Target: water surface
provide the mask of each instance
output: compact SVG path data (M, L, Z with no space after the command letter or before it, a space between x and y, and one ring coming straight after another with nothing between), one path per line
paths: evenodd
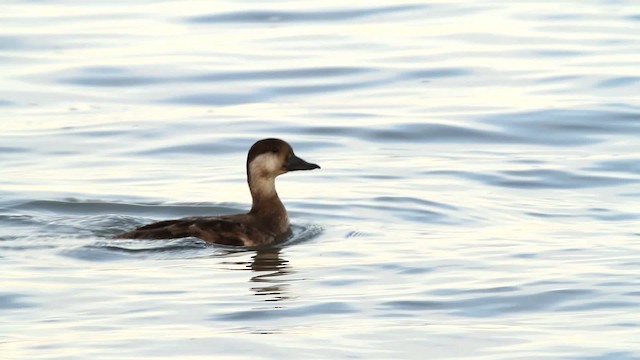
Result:
M4 120L0 135L0 351L5 359L217 358L500 359L640 359L640 96L640 10L634 1L517 1L319 2L183 1L98 2L9 0L0 13L0 112ZM196 239L157 241L111 240L113 235L148 222L184 216L241 212L251 206L244 173L245 153L254 141L273 136L288 140L302 158L322 165L319 171L288 174L278 179L278 191L290 212L295 234L283 244L259 249L239 249L208 245Z

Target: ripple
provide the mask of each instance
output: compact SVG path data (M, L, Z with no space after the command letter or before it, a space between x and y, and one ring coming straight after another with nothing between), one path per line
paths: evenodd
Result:
M609 360L613 359L618 360L636 360L640 359L635 352L619 351L614 351L612 352L605 352L601 354L593 356L575 356L569 357L569 359L582 360Z
M38 223L38 220L34 216L30 215L0 215L0 222L5 226L17 226L15 225L24 226L32 226Z
M450 311L457 315L473 317L489 317L502 316L522 312L554 311L563 308L560 306L567 302L577 301L595 293L591 290L581 289L560 289L531 294L476 297L468 299L447 301L443 300L400 300L381 303L382 307L398 311ZM511 292L511 288L498 290L498 292ZM569 307L565 307L565 311L571 311Z
M292 235L287 239L279 246L288 246L295 245L309 241L317 237L323 233L324 229L320 226L312 224L300 225L292 224L291 227L292 231Z
M94 244L84 246L71 250L62 251L64 255L83 260L98 261L121 259L126 257L120 256L118 253L129 255L148 254L153 254L170 252L176 254L182 252L190 252L195 249L199 250L207 247L207 243L202 240L195 238L181 238L183 239L161 240L134 240L136 241L124 240L98 241Z
M194 82L225 82L263 80L305 79L340 77L373 72L374 69L359 67L308 67L306 68L298 68L271 70L247 71L232 71L226 72L204 73L187 79Z
M619 309L621 310L625 308L636 307L638 303L629 301L588 301L581 304L562 306L557 309L559 311L585 311L589 310L610 309Z
M567 189L590 188L615 186L636 183L640 180L628 178L576 174L572 172L552 169L536 169L532 170L513 170L490 174L462 171L428 171L423 173L430 176L443 175L469 179L494 186L502 187L526 189Z
M440 78L455 77L471 75L475 72L467 68L435 68L433 69L413 70L402 73L401 77L407 79L414 81L426 78L428 79L435 78Z
M383 197L368 199L358 198L349 200L344 199L342 205L315 203L311 205L307 204L298 204L294 201L290 201L291 204L295 204L299 207L306 207L306 211L315 210L322 210L323 217L330 217L334 216L340 219L368 219L378 215L383 216L387 221L398 220L407 220L430 223L448 224L462 222L472 222L473 220L467 218L461 219L458 218L460 210L454 206L411 197Z
M16 36L0 35L0 50L12 50L29 49L33 47L33 44L29 44L25 41L25 37L20 36Z
M33 307L31 303L24 301L23 299L28 297L26 295L11 293L0 293L0 309L17 309Z
M334 301L336 302L331 302L317 303L309 305L283 308L230 312L225 314L213 316L210 320L217 321L221 320L228 321L259 321L288 318L292 318L334 315L356 313L357 309L347 303Z
M200 154L209 157L213 154L220 156L224 154L237 153L242 153L246 151L246 147L244 144L248 143L252 140L248 137L244 138L237 138L229 137L222 140L208 138L203 140L191 139L188 143L176 144L178 141L171 143L159 143L151 142L142 144L131 151L136 155L140 155L151 156L155 155L159 156L176 155L185 155L192 156Z
M171 83L215 83L254 82L260 80L324 79L370 73L373 69L357 67L316 67L285 69L270 69L247 71L235 71L203 72L196 75L186 74L180 75L174 70L170 76L166 72L157 72L145 75L142 73L149 73L148 67L141 68L104 66L93 66L73 69L47 75L55 78L61 83L98 87L123 87L142 86ZM272 87L270 91L275 91L279 87Z
M225 71L193 73L193 71L169 70L148 66L144 67L90 66L60 71L35 77L39 82L41 77L50 78L59 83L95 87L140 87L173 83L205 84L209 87L192 94L176 92L171 96L155 99L159 103L211 106L225 106L263 102L277 98L349 91L387 86L394 83L424 81L432 79L466 76L475 73L469 68L430 68L403 70L369 67L335 66L304 67L288 69L268 69L241 71ZM247 89L230 91L219 89L216 85L225 86L237 82L245 82ZM299 80L292 84L282 84L286 80ZM262 80L274 80L270 85Z
M640 175L640 158L628 158L624 159L616 159L606 160L596 163L594 166L586 168L589 170L611 172L625 173L634 174Z
M582 51L571 50L557 49L541 49L532 51L533 55L537 56L548 57L570 57L581 56L586 53Z
M626 76L624 77L616 77L605 80L598 83L595 87L603 88L622 87L635 85L640 83L640 77L634 76Z
M44 51L56 51L92 47L100 47L102 43L111 41L118 37L108 34L81 34L77 33L60 35L56 34L48 34L45 33L36 35L22 35L16 36L0 35L0 50L26 51L38 54Z
M458 210L458 208L452 205L437 202L413 197L395 196L382 196L380 197L373 198L374 201L385 202L398 204L406 204L408 203L423 206L436 207L445 209L450 210Z
M188 105L223 106L255 103L262 102L278 98L307 95L337 92L371 87L383 85L389 82L384 79L376 80L348 81L343 81L327 84L294 85L286 86L269 86L253 91L229 93L231 92L204 92L188 95L177 96L156 100L160 103L167 103Z
M171 97L157 100L160 103L168 103L190 105L219 106L237 105L244 104L256 103L268 100L270 97L265 94L257 92L234 93L222 92L205 92L196 94Z
M263 93L272 95L270 97L275 95L286 96L286 95L295 96L308 94L331 93L341 91L365 88L370 88L370 87L383 85L389 82L385 79L377 79L373 80L351 81L345 81L327 84L300 85L284 86L277 86L269 87L263 90Z
M563 83L574 82L582 78L581 76L571 75L562 75L558 76L547 76L541 77L535 80L536 83L542 84L559 83Z
M370 217L371 211L378 211L386 217L391 219L392 218L422 222L435 223L442 223L467 222L471 219L455 219L455 216L446 213L452 211L459 212L459 208L450 205L412 197L396 197L384 196L371 199L369 204L367 200L357 200L352 202L349 207L354 210L359 209L366 210Z
M306 23L313 22L333 22L353 20L378 15L389 15L394 13L409 12L413 12L417 10L426 9L425 5L403 5L401 6L395 6L346 10L337 10L311 11L306 12L302 11L240 11L199 16L187 18L188 22L197 24L238 23L291 23L302 22Z
M64 78L61 82L69 84L80 85L106 87L123 87L140 86L168 82L168 80L156 77L144 76L137 76L133 75L127 76L120 75L116 76L112 75L100 76L98 77L92 76L72 77Z
M604 141L605 135L625 135L640 131L640 113L632 112L589 110L555 109L553 110L541 110L526 112L493 115L480 120L487 123L500 126L509 135L521 139L524 143L542 144L552 146L574 146L591 144Z
M306 134L342 136L377 142L382 141L389 142L400 141L409 142L460 143L476 142L491 143L514 143L519 141L519 138L495 131L466 126L426 123L403 123L398 125L373 127L351 126L310 126L303 128L295 128L291 127L278 129L278 131L288 133L297 133L302 132Z
M109 214L146 216L150 215L157 216L178 216L216 215L226 213L230 213L240 211L235 207L230 207L225 204L215 205L203 203L199 204L176 204L142 203L134 204L92 201L83 201L70 199L66 201L46 200L37 200L24 202L11 206L10 209L21 210L25 210L41 212L53 212L57 214L77 215L98 214Z

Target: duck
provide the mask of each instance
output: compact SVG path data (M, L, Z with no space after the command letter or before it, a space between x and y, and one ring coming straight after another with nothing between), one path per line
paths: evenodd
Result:
M271 244L285 239L292 233L287 212L276 191L275 182L276 177L289 172L295 171L320 169L319 165L308 162L295 155L292 146L283 140L274 138L267 138L255 142L249 150L246 162L246 168L247 180L252 199L251 209L246 213L228 215L188 217L178 219L155 222L115 236L116 239L169 239L189 237L195 237L210 243L233 246L252 247Z

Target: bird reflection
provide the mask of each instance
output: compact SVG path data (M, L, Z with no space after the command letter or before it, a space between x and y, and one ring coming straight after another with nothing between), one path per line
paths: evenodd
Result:
M280 255L281 248L258 249L256 253L252 258L250 265L251 271L258 273L249 280L258 284L250 289L258 296L265 296L265 301L278 301L290 298L286 293L286 289L289 284L284 283L284 279L278 279L278 277L292 273L288 260L282 258Z
M255 285L250 288L254 293L254 295L264 297L262 300L267 301L279 301L291 298L287 293L288 284L286 283L291 279L279 278L279 277L293 273L288 260L282 258L280 253L282 249L279 247L270 247L255 250L255 254L251 256L251 260L247 261L242 261L226 262L227 266L233 264L236 270L238 266L242 266L242 270L251 270L254 275L248 280Z

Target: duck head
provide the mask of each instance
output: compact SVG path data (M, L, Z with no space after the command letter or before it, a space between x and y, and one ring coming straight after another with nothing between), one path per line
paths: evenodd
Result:
M258 141L254 144L249 151L247 159L247 172L249 179L254 178L274 178L289 171L309 170L321 168L316 164L307 162L295 155L291 146L286 142L279 139L269 138Z

